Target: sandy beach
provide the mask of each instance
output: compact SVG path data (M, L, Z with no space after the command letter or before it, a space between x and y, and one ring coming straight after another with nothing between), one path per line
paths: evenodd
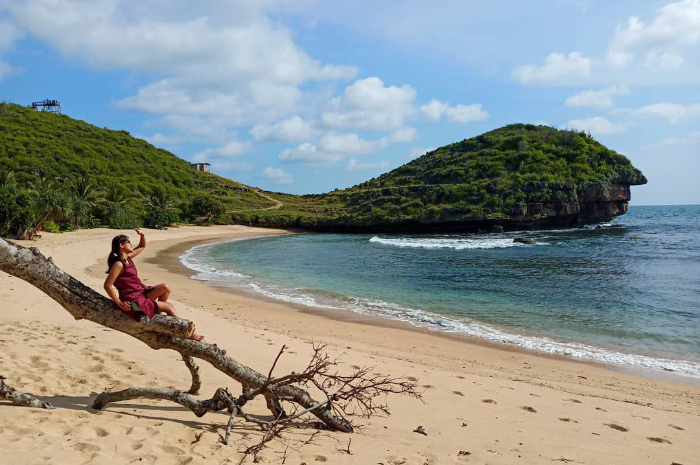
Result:
M147 248L135 261L146 284L168 283L172 289L171 300L182 317L196 321L197 330L241 362L266 373L283 343L290 349L278 363L277 373L303 369L311 355L310 341L324 341L332 355L341 356L345 367L372 365L374 372L416 379L424 390L423 401L401 397L389 398L392 416L355 420L361 427L354 435L323 431L306 444L314 429L289 430L260 454L261 463L404 464L548 464L555 463L598 464L700 464L700 386L682 378L628 374L621 370L415 330L396 323L378 323L355 315L326 315L211 286L193 279L177 258L187 249L202 242L288 232L237 226L171 228L165 231L146 230ZM190 375L176 352L150 350L140 341L88 321L75 321L69 313L35 287L0 271L0 371L10 386L32 393L58 407L51 411L18 407L0 399L0 463L218 464L239 463L244 449L260 439L260 431L240 421L233 430L234 445L226 446L219 441L228 417L224 414L208 414L200 419L182 407L168 402L136 401L110 405L101 412L89 408L97 393L137 386L187 390ZM27 245L36 246L64 270L102 294L110 238L125 231L100 229L48 235ZM200 398L208 398L222 385L237 393L241 386L202 362L203 384ZM264 403L256 402L248 413L267 414ZM422 425L427 436L412 431Z

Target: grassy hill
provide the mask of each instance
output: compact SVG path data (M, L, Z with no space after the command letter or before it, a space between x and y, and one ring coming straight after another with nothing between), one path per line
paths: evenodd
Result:
M73 212L75 228L88 217L98 220L81 226L110 224L118 209L134 222L192 221L204 213L216 222L343 231L398 230L474 230L499 224L509 227L572 226L625 213L631 185L647 183L643 175L623 156L607 148L582 132L559 130L544 126L513 124L467 140L441 147L392 171L350 188L317 195L302 196L265 192L216 175L194 171L185 160L120 131L99 128L67 116L36 111L16 105L0 103L0 190L11 184L24 190L37 218L54 204L47 191L64 192L64 217ZM90 195L80 196L85 185L90 186ZM154 208L167 216L153 218ZM0 219L9 215L0 209ZM11 172L12 182L3 179Z
M325 194L282 198L285 207L273 211L241 213L233 216L239 221L253 224L286 225L325 229L348 228L360 230L425 229L478 229L498 224L515 227L537 227L535 222L546 219L538 211L548 208L557 210L548 217L560 216L558 225L576 225L615 216L614 211L626 209L629 186L648 182L640 171L632 166L627 158L605 147L583 132L559 130L544 126L513 124L464 141L439 148L392 171L348 189L338 190ZM586 210L592 203L623 202L607 212ZM626 186L627 193L619 191ZM544 227L548 221L540 221Z
M165 198L169 208L176 214L185 213L191 200L198 195L210 196L223 204L227 211L258 209L274 206L275 202L258 194L255 189L216 175L193 170L188 162L165 150L154 147L143 140L132 137L125 131L103 129L64 115L41 112L13 104L0 104L0 172L13 173L15 185L35 189L45 181L52 183L55 189L66 190L69 184L79 178L92 186L92 199L96 201L110 197L109 191L116 191L123 199L124 207L138 218L143 218L154 194Z

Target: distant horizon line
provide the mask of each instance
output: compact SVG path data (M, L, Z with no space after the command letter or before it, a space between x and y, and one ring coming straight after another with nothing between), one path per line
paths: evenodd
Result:
M700 203L694 203L692 204L631 204L628 206L632 207L653 206L700 206Z

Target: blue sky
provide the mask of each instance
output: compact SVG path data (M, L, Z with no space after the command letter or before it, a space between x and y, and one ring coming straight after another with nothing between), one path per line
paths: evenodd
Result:
M50 97L62 101L64 113L99 126L125 130L190 161L208 161L216 173L269 190L296 193L314 193L350 186L397 167L431 149L517 121L588 130L605 145L628 156L647 176L650 184L633 188L633 204L700 204L700 0L654 1L543 0L539 1L416 1L224 0L210 1L44 0L0 1L0 99L23 104Z

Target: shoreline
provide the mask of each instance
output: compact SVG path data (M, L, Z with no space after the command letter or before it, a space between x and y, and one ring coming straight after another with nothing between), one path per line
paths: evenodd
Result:
M193 278L198 272L184 265L180 259L183 254L195 247L208 244L222 243L240 240L252 240L267 236L279 236L296 233L289 231L267 235L251 236L243 238L226 238L195 240L176 244L161 250L159 256L149 259L149 263L161 266L168 271L182 275L192 280L200 282L211 288L240 297L246 297L266 303L275 303L303 313L340 322L348 322L377 327L422 333L460 342L466 344L475 344L497 350L527 354L558 360L585 364L619 373L655 380L665 381L690 386L700 386L700 378L677 372L631 365L609 363L559 354L555 354L504 343L495 342L467 334L443 332L413 325L408 322L337 309L323 309L269 297L251 290L239 289L216 284L205 280L197 280Z
M148 284L167 282L172 288L171 300L182 317L196 322L198 332L239 361L265 374L283 344L288 348L275 369L276 375L301 370L308 364L311 341L324 341L331 357L343 357L336 368L342 373L357 367L372 367L373 373L414 379L423 390L423 401L390 395L391 416L352 419L363 426L354 435L322 431L309 443L309 429L290 430L261 453L261 463L304 463L422 465L477 463L550 465L554 462L637 464L644 463L700 463L697 438L700 434L700 387L630 375L593 364L443 336L427 330L382 327L351 321L338 321L278 303L215 288L183 272L177 251L205 241L215 242L235 237L290 233L237 226L171 228L166 231L146 230L147 248L135 261L142 279ZM99 412L90 408L96 393L135 387L182 389L190 385L189 373L176 352L152 349L129 336L84 320L76 321L54 301L29 284L0 272L0 297L5 305L0 315L0 372L11 386L53 403L58 408L48 411L16 407L0 399L0 446L8 463L47 463L59 457L66 463L92 463L182 465L239 463L244 449L260 440L260 429L242 421L234 426L234 446L224 447L219 440L228 416L213 414L198 418L188 410L164 401L137 400L114 404ZM69 274L104 296L105 263L111 236L133 232L98 229L56 235L47 233L41 240L20 245L36 247ZM202 400L222 386L240 393L240 386L202 361ZM269 415L262 400L246 405L247 414ZM352 455L341 451L352 439ZM420 424L428 436L412 432Z

